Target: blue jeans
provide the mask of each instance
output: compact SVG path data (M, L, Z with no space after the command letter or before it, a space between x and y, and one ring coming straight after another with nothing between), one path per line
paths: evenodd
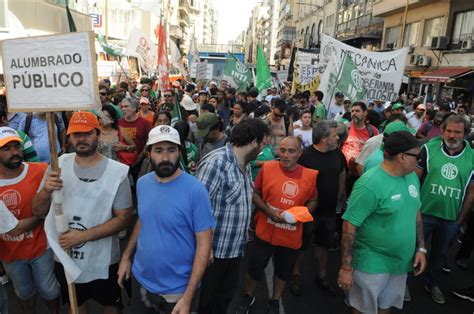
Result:
M427 270L425 277L426 284L430 287L435 286L439 286L439 279L442 272L442 268L445 263L450 245L452 241L458 235L460 226L456 221L451 221L428 215L422 215L424 238L426 242L431 234L431 248L429 254L429 262L427 266Z
M16 294L20 300L27 300L33 297L36 292L45 300L53 300L57 298L60 292L59 285L54 274L54 256L51 249L47 249L43 255L29 260L19 260L7 263L3 262L5 272L12 281L14 288Z
M0 283L0 314L8 314L8 310L7 295L4 287L2 283Z

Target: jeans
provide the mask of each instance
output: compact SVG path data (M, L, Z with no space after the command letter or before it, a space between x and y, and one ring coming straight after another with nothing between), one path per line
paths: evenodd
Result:
M456 256L456 260L464 259L468 260L474 247L474 213L471 213L467 223L467 228L462 238L462 243L459 248L459 250Z
M430 287L435 286L439 286L439 279L442 272L442 268L445 263L450 245L453 239L458 235L460 226L456 221L451 221L429 215L422 215L424 238L426 242L431 234L431 248L429 254L429 261L425 278L426 284Z
M7 295L4 287L2 283L0 283L0 314L8 314L8 310Z
M19 260L7 263L3 262L5 272L12 281L14 288L16 294L20 300L27 300L33 297L37 291L43 300L53 300L57 298L60 292L59 285L54 274L54 264L53 253L51 249L47 249L43 255L29 260Z

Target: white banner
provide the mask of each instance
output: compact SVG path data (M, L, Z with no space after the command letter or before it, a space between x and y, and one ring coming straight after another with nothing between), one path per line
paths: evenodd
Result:
M408 48L404 48L388 52L374 52L362 50L345 44L330 37L322 33L322 38L321 42L320 65L324 70L321 82L320 90L325 94L324 102L327 107L333 90L327 90L330 72L325 70L331 60L331 56L336 56L334 61L338 71L341 65L345 53L349 54L359 71L363 85L366 90L366 98L371 100L392 101L397 98L401 84L408 52ZM332 74L337 76L337 72Z
M3 44L3 63L4 73L8 94L8 110L12 112L57 111L95 108L100 102L98 95L97 72L95 49L94 41L92 32L82 32L48 36L31 37L5 40Z
M372 100L391 101L396 99L400 90L403 74L405 67L405 62L408 52L408 48L404 48L387 52L376 52L368 51L352 47L323 34L322 34L321 47L320 64L325 70L333 54L335 57L335 64L338 70L340 67L345 53L349 54L360 73L362 82L367 92L365 97ZM327 86L329 72L324 70L324 74L321 80L321 89L324 94L329 96L332 91L323 90L324 86ZM324 100L326 107L330 100L325 95Z
M157 54L157 50L154 43L144 34L141 30L134 26L131 30L128 42L126 49L127 55L137 57L140 64L146 72L152 72L156 66Z
M212 64L208 64L207 59L206 61L198 63L197 62L196 69L196 80L211 80L213 77L213 66Z

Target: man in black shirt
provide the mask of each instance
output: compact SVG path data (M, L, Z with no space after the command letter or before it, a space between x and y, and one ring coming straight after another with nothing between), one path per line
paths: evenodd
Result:
M343 154L338 147L337 122L330 120L324 120L315 125L313 132L313 145L305 148L298 162L301 165L308 168L318 170L317 183L318 205L316 210L313 214L314 218L313 228L315 248L315 255L318 266L316 282L321 288L330 293L335 293L327 279L327 271L328 249L332 247L333 237L336 230L336 208L338 200L342 197L343 189L345 181L345 159ZM290 291L296 295L301 295L300 272L300 266L305 249L310 246L311 238L311 233L305 233L303 236L303 244L300 250L300 255L293 271L293 276L290 286ZM305 228L309 230L312 228Z

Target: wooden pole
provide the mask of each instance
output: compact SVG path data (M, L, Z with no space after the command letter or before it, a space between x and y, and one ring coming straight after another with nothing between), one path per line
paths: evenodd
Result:
M56 138L57 136L54 112L47 112L48 133L48 137L50 145L51 164L51 168L54 172L59 170L58 154L56 144ZM70 309L71 314L79 314L75 285L75 283L69 283L68 286L68 290ZM53 202L54 205L55 215L58 216L63 214L62 204L57 202ZM70 256L70 251L69 249L65 251Z

